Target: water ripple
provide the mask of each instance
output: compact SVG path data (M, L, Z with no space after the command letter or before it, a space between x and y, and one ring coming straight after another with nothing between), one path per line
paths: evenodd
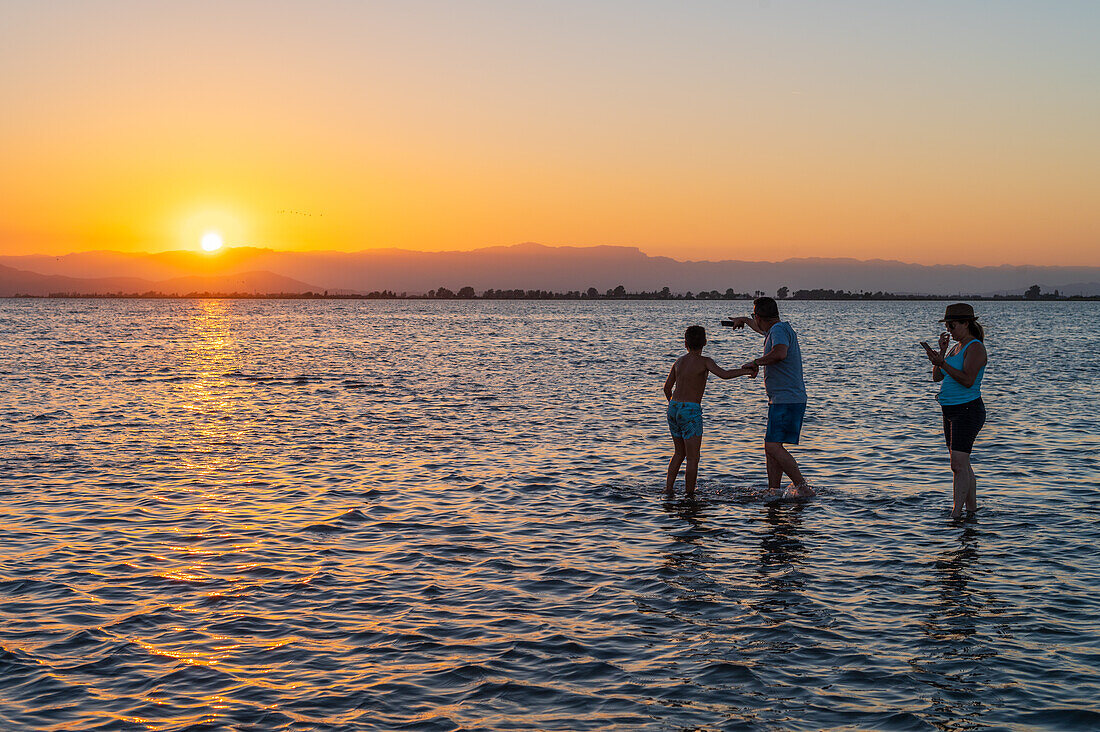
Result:
M976 518L957 523L947 516L949 480L932 388L916 342L935 337L938 303L783 303L802 340L812 401L799 457L821 494L811 503L766 503L760 446L765 407L760 382L743 379L709 385L699 501L665 500L660 493L669 449L659 389L687 324L713 325L746 303L664 303L8 300L0 304L0 542L0 729L22 730L913 729L1082 729L1100 726L1100 600L1097 397L1100 308L1088 303L982 303L992 360L985 387L991 415L974 455L982 507ZM708 352L724 365L759 353L755 336L712 329Z

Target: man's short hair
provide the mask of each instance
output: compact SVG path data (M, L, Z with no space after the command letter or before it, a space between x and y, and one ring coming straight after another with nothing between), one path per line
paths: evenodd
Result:
M763 318L779 318L779 313L778 306L774 298L764 296L754 299L754 314Z
M692 325L687 328L685 334L685 344L687 348L693 350L702 349L707 343L706 332L704 327L699 325Z

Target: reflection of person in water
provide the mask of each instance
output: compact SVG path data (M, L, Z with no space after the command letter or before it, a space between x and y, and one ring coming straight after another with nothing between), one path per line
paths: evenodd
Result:
M662 572L664 581L678 592L686 595L688 599L705 599L718 590L715 581L708 573L708 565L717 561L707 546L714 536L722 533L723 529L711 529L706 524L705 504L689 501L664 503L666 511L689 525L675 530L670 536L674 543L672 550L667 552Z
M715 545L728 530L720 523L711 521L713 504L689 500L664 502L663 507L671 523L666 532L667 541L659 551L663 561L656 576L662 586L657 592L649 591L634 599L639 611L658 615L669 623L663 631L681 638L681 642L692 644L715 623L714 616L725 617L728 609L724 599L729 586L719 578L724 568L715 555Z
M973 522L966 524L955 548L940 555L935 562L936 600L931 607L923 626L928 648L923 657L914 659L910 665L930 678L926 681L932 689L930 701L936 714L956 721L967 720L962 726L977 726L978 719L989 709L985 696L979 689L988 689L995 684L987 671L996 667L993 649L980 644L975 636L980 619L990 599L981 591L973 590L972 584L979 566L979 531Z
M965 526L957 548L941 556L936 563L935 574L939 583L937 604L929 618L928 631L931 637L942 640L964 640L975 632L974 620L983 606L980 598L971 593L969 586L971 570L978 558L978 533L975 525L971 523Z
M805 507L804 503L786 505L774 504L769 506L765 519L768 527L761 539L761 552L759 573L762 577L762 588L770 591L773 595L766 604L787 605L786 601L781 599L781 595L792 590L796 590L802 586L802 578L789 571L803 562L807 549L799 536L802 520L801 514Z

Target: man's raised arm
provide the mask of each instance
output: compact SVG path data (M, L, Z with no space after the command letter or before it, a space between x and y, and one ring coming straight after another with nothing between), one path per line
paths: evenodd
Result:
M762 330L756 322L755 318L751 316L737 316L721 322L721 325L736 329L740 329L747 325L753 330L762 335L766 335L766 331Z

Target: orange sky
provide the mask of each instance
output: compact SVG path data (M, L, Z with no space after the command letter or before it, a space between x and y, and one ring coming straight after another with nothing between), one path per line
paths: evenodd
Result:
M203 231L218 230L229 244L294 249L463 249L531 241L552 245L626 244L681 259L780 259L793 256L882 257L925 263L1100 265L1100 55L1098 6L1086 3L997 5L929 2L910 7L860 1L824 5L576 3L435 2L270 4L22 3L0 0L0 251L6 254L196 248Z

